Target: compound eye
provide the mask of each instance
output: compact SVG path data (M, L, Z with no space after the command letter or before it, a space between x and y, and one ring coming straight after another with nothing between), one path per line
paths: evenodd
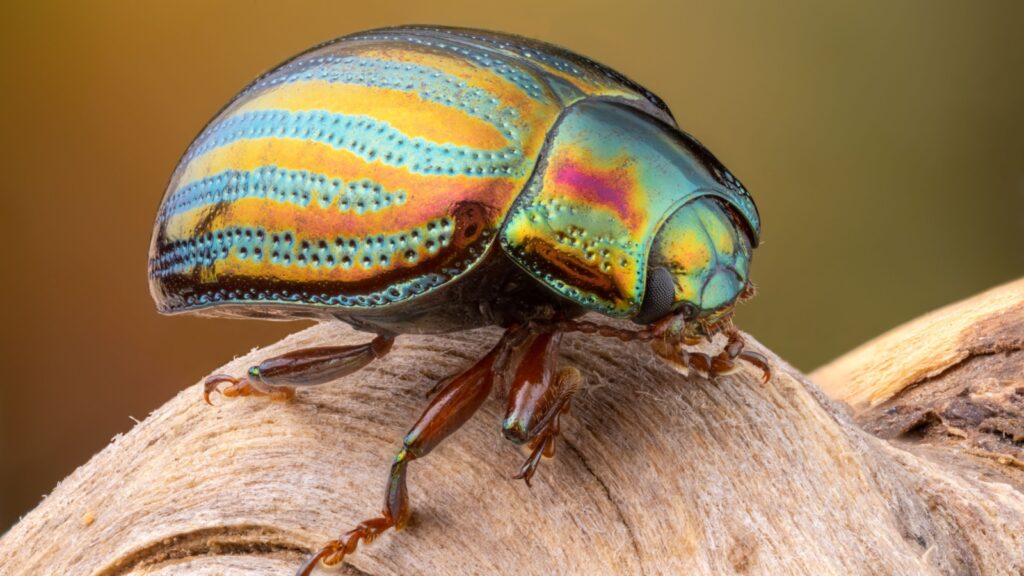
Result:
M643 302L639 312L633 321L639 324L649 324L662 318L672 311L675 294L673 275L665 267L656 267L649 270Z

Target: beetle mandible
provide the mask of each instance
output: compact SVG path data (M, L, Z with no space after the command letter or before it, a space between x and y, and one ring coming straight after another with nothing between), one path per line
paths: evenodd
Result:
M506 330L495 347L475 364L438 385L426 411L408 433L388 475L384 510L314 553L298 572L307 576L319 562L334 564L388 528L401 529L410 515L405 471L473 415L495 387L508 386L508 410L502 426L505 437L532 450L516 477L529 483L542 456L553 456L560 423L582 381L578 370L557 365L561 335L572 330L649 343L656 354L681 371L712 377L732 371L740 359L761 368L766 382L771 372L765 357L747 349L731 318L735 304L753 295L748 266L761 229L758 212L745 188L708 150L678 127L664 101L620 73L570 51L530 39L486 31L415 26L367 31L322 44L265 73L236 96L194 140L172 175L157 216L149 257L150 288L160 313L342 321L376 336L367 344L297 350L263 361L243 376L217 375L207 378L204 395L293 397L295 387L327 382L352 373L387 354L398 334L451 332L496 324ZM634 321L636 329L616 328L579 319L586 311ZM694 351L690 345L725 333L726 343L716 356Z

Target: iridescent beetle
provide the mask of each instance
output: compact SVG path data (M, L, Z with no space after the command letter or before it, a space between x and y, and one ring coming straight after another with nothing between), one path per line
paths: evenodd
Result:
M765 357L748 350L730 321L735 303L753 295L747 272L760 227L756 206L742 185L698 142L680 130L661 99L615 71L569 51L529 39L489 32L446 28L404 27L355 34L318 46L258 78L217 115L192 144L172 176L156 220L149 263L150 288L160 312L260 318L310 318L347 323L377 336L364 345L300 349L265 361L241 377L218 375L207 379L205 395L291 397L295 387L328 382L354 372L388 353L398 334L450 332L495 324L506 330L494 348L474 365L437 385L432 402L406 436L391 468L382 515L366 521L316 552L298 572L308 575L319 561L332 565L388 528L401 529L410 515L405 470L471 417L495 387L508 388L508 411L502 426L506 438L533 450L517 475L529 483L542 456L553 456L560 421L582 381L577 369L557 367L561 335L572 330L650 343L656 353L678 369L713 376L730 372L740 358L771 374ZM721 352L711 357L688 347L721 331L728 338ZM635 321L637 329L615 328L577 319L586 312Z

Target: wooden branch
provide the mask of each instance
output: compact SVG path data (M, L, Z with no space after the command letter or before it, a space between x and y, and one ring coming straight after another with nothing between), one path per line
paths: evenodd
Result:
M1024 280L1018 280L926 315L878 337L812 374L812 378L831 396L852 405L856 421L867 430L921 456L959 469L963 476L997 478L1012 484L1019 491L1024 489Z
M813 383L766 350L776 366L774 380L764 386L753 368L715 382L683 378L663 365L645 346L572 334L565 339L564 361L580 368L589 384L564 427L557 458L543 463L531 489L510 479L524 456L498 433L502 402L497 398L428 458L411 465L412 522L402 533L389 533L351 557L349 566L325 574L1024 574L1024 494L1009 465L992 458L983 475L956 460L969 450L923 447L941 427L892 443L862 431L848 408L827 398ZM197 386L189 387L62 482L44 502L0 539L0 573L22 575L291 574L308 551L378 511L385 474L402 435L424 404L424 394L436 380L471 363L498 337L494 330L451 335L401 337L387 359L328 386L302 390L295 401L279 405L246 398L206 407ZM983 350L992 320L1019 310L1024 302L1020 284L980 296L985 312L965 321L962 312L911 339L896 332L881 350L860 352L818 373L837 398L889 398L936 380L934 355L907 356L925 350ZM1020 346L1001 355L1001 368L980 364L966 381L973 408L1002 393L1001 407L1020 405ZM239 359L218 370L236 373L266 357L303 346L363 342L367 337L339 325L320 325ZM955 386L927 397L950 435L964 424L933 404L963 397ZM1001 450L1012 455L1012 428L1017 422L987 421ZM1010 315L1000 331L1019 339L1024 323ZM986 360L968 353L937 376ZM971 445L970 450L990 450L994 445ZM912 352L883 355L902 346Z
M1020 351L1024 343L1024 278L993 289L967 300L944 307L894 329L868 342L812 374L814 381L820 384L826 393L858 409L875 407L891 399L902 391L943 374L974 357L1006 352Z

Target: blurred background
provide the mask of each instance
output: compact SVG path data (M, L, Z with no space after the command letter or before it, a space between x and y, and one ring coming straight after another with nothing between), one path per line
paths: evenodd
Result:
M752 191L763 215L763 241L752 270L761 293L738 313L739 325L805 371L906 320L1018 276L1024 267L1024 3L1008 1L798 2L637 2L625 3L529 1L499 2L199 2L21 2L0 7L0 150L4 158L0 212L2 379L0 383L0 533L33 507L63 477L166 400L226 361L305 325L159 317L147 292L146 265L152 220L171 171L187 145L219 107L260 72L318 42L366 28L405 23L432 23L500 29L558 43L619 69L666 99L681 125L707 145Z

